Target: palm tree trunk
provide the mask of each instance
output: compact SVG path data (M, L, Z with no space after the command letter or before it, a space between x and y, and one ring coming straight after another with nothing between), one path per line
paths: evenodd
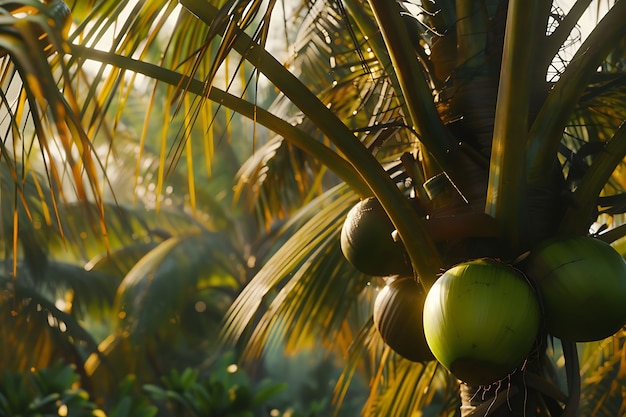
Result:
M525 364L524 369L515 371L508 377L489 386L476 387L461 383L460 391L461 405L461 417L543 417L547 416L556 417L565 416L562 404L567 403L567 398L549 378L550 372L549 362L544 353L538 358Z

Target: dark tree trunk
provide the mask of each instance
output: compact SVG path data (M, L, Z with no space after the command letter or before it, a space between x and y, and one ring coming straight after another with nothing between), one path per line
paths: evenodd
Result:
M557 387L553 380L551 365L543 352L540 358L526 363L523 369L517 370L508 377L489 386L476 387L465 384L461 384L460 396L461 400L461 417L562 417L564 408L567 398Z

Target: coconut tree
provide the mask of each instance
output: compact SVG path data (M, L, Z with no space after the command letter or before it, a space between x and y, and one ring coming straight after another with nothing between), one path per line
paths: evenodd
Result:
M245 43L238 52L257 66L309 120L305 122L322 133L359 174L369 189L360 197L375 196L395 227L395 232L411 262L416 280L427 292L434 283L438 294L427 300L424 321L427 343L441 364L467 383L461 384L462 415L551 413L575 415L580 386L575 342L604 339L623 327L623 271L610 274L620 282L606 287L620 295L610 303L609 313L618 323L599 336L565 335L550 325L552 304L549 300L551 273L579 256L561 261L540 273L534 267L557 256L543 254L542 241L597 232L593 239L613 242L620 238L618 208L597 207L609 195L620 195L619 175L623 152L604 154L608 146L619 144L624 113L603 110L585 99L603 95L619 102L623 99L620 80L599 94L604 77L622 79L614 60L624 33L617 23L625 14L617 2L568 62L561 59L576 23L589 3L578 2L565 14L550 4L521 5L514 2L422 2L416 10L407 4L372 1L366 4L346 2L310 11L311 26L305 19L306 39L294 62L302 62L293 85L272 74L281 70L265 62L267 57ZM294 342L310 327L311 311L317 312L325 325L341 303L307 282L320 277L317 250L339 235L318 235L308 229L310 253L295 244L270 261L233 306L225 331L226 339L242 337L258 311L261 322L248 338L252 354L270 340L273 315L283 313L293 318L292 327L282 333ZM517 280L535 287L535 291L507 290L532 300L533 309L512 312L524 324L518 329L506 324L507 329L519 335L528 331L526 341L514 340L513 345L524 346L523 360L502 358L498 353L508 350L494 323L495 333L482 333L488 317L499 317L515 308L509 299L501 308L491 304L500 296L472 290L470 283L490 287L485 270L474 274L475 265L466 261L478 258L498 259L500 271L516 270ZM429 365L415 366L411 372L382 361L368 413L400 415L428 398L413 387L425 379L437 381L438 369ZM341 237L342 249L354 266L369 274L382 275L386 273L361 267L363 262L381 265L389 259L382 234L350 232L359 227L370 231L367 209L345 222L350 231ZM560 336L566 364L569 397L560 394L543 359L547 336ZM468 318L457 327L472 326L474 339L453 340L454 318ZM319 87L308 80L319 79L320 56L328 57L326 84ZM611 37L594 58L586 53L598 35ZM259 296L260 288L280 287L279 295L265 302ZM483 356L473 356L489 338L497 338ZM300 90L303 83L318 91L318 101ZM194 13L215 25L214 17L196 7ZM572 242L562 239L553 245L568 253ZM386 274L406 274L405 265L388 269ZM361 186L346 174L343 178L359 194ZM566 306L561 286L559 297L557 310ZM286 284L280 280L294 270L299 272ZM460 284L440 284L448 274ZM360 239L367 241L362 253L355 252ZM506 366L488 375L493 362ZM546 326L536 320L542 311L546 313ZM397 310L397 314L405 313L400 301L394 300ZM235 49L246 35L241 34L232 42ZM596 265L605 261L580 255ZM412 387L412 392L403 391L399 381ZM602 114L601 129L594 113ZM450 385L433 382L444 391ZM616 30L612 34L602 29L605 25ZM603 165L601 177L593 173ZM378 164L362 152L373 154ZM342 222L335 218L336 231Z
M76 25L68 38L57 23L69 15L60 2L28 4L35 12L18 15L15 1L7 5L7 29L2 45L19 75L33 113L53 123L36 125L36 138L48 159L46 126L57 130L75 184L82 184L80 173L88 173L90 187L75 185L78 198L94 197L103 219L93 141L98 133L113 142L101 123L105 108L122 118L126 84L142 75L169 87L165 104L152 92L142 139L148 138L154 106L164 104L173 115L184 114L184 122L169 142L163 134L157 190L162 190L168 166L195 161L190 126L211 127L215 108L227 108L253 120L254 156L241 167L236 196L269 225L280 217L293 216L274 252L232 306L223 330L223 341L243 344L245 358L254 358L281 341L294 350L316 337L332 348L350 347L348 365L336 391L339 402L357 369L371 376L371 396L363 411L367 415L400 415L438 405L442 413L454 413L460 388L461 415L575 415L579 406L581 374L590 381L608 381L618 368L624 341L624 278L613 248L598 242L609 242L618 250L623 236L624 78L625 2L615 2L583 42L576 42L577 24L592 1L578 0L565 12L554 2L512 0L395 2L381 0L316 2L299 5L232 0L224 2L154 0L134 3L103 1L75 7ZM414 320L414 332L422 332L436 361L409 362L383 344L376 327L403 321L367 319L377 284L399 274L412 280L417 288L403 291L382 312L393 319L395 309L408 315L407 301L421 308L421 297L408 298L416 291L425 295L423 321ZM558 318L564 310L587 308L571 301L598 288L602 313L593 322L611 322L601 335L571 334L572 324ZM606 394L591 388L583 397L582 410L623 410L623 401L611 387ZM380 206L378 221L343 222L355 204L372 196ZM102 63L94 80L106 90L87 87L78 106L79 69L94 61ZM388 271L358 271L365 257L383 263L386 242L400 255ZM558 355L565 357L566 394L562 393L546 353ZM461 340L454 339L456 322L445 318L452 313L473 329ZM282 18L287 49L277 49L273 22ZM280 94L269 104L257 93L262 85L271 84ZM342 227L370 227L388 219L390 227L360 233ZM381 245L359 252L359 234ZM149 53L163 34L167 45L157 57ZM48 166L50 183L61 185L55 165ZM584 262L564 275L554 272L574 262ZM95 44L113 28L108 48ZM210 134L198 136L210 152ZM59 78L67 84L64 98L57 87ZM586 342L580 363L576 342ZM123 97L113 108L113 92ZM13 124L12 134L20 134L19 124ZM197 189L190 173L189 189ZM606 361L596 373L594 363ZM259 132L274 132L266 140Z

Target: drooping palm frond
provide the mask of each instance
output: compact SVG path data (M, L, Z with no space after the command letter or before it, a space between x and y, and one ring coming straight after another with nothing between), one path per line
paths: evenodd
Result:
M364 414L368 416L381 416L386 415L399 417L420 410L424 411L430 407L434 415L449 415L458 409L458 403L447 400L457 388L457 381L450 377L445 370L441 369L437 362L433 361L423 364L418 364L399 358L387 361L380 365L385 367L384 374L376 381L380 384L378 393L370 396L369 401L365 408Z
M6 127L1 146L3 159L9 158L19 162L28 169L17 173L21 176L40 160L45 168L50 189L73 189L73 196L68 196L66 191L60 194L61 198L83 199L92 198L100 202L102 168L93 151L93 146L79 118L80 108L70 81L70 74L62 56L69 49L66 38L70 11L62 1L55 1L45 4L37 1L9 2L4 11L0 32L0 49L5 58L0 69L2 76L2 107L6 112ZM59 204L54 200L52 209ZM64 187L69 181L70 187Z
M234 249L228 250L229 243L224 236L213 233L204 233L195 235L175 237L167 240L153 250L147 253L124 278L119 287L114 308L119 312L120 327L129 330L133 337L142 338L158 331L163 323L174 319L183 299L193 298L193 294L203 287L212 288L223 287L225 294L231 296L236 291L240 281L239 275L244 272L241 259L234 258L239 255Z
M96 390L104 395L129 371L136 372L144 382L152 381L173 368L191 366L198 368L210 363L221 350L216 337L225 311L246 279L247 264L226 234L205 231L181 233L166 240L143 253L121 280L111 306L112 316L108 336L99 345L101 355L91 355L86 362L85 368ZM106 259L114 259L121 262L128 256L133 257L133 253L119 251L93 264L93 270L110 269Z
M349 309L368 279L355 271L343 258L339 247L338 234L345 215L358 198L343 186L331 189L310 203L307 207L284 227L289 228L289 223L299 226L284 244L267 260L254 278L243 290L232 305L226 318L223 338L227 343L236 344L240 339L246 343L247 356L253 358L260 356L265 348L273 349L267 343L280 343L283 339L291 349L308 342L313 334L329 337L341 324Z
M421 411L443 416L454 415L458 409L458 399L453 394L458 388L458 381L434 361L422 363L411 362L394 353L382 340L371 317L371 301L370 303L370 319L360 323L352 343L349 348L343 373L335 388L335 402L340 406L355 372L369 376L369 398L363 409L363 416L402 416ZM380 288L372 288L375 294Z

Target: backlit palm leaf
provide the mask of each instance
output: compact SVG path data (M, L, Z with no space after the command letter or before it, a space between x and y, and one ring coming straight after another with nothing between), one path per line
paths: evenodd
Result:
M338 234L345 215L356 201L354 193L346 192L345 187L335 187L313 201L289 223L299 226L263 266L252 281L243 290L229 311L223 337L232 344L242 338L249 339L247 351L250 358L259 356L267 343L279 343L284 339L291 348L310 343L310 337L314 334L324 337L329 336L340 326L368 279L355 271L343 258L339 247ZM250 330L249 325L257 322L261 324ZM247 331L253 332L248 336Z
M114 318L110 335L99 345L103 356L92 355L86 363L86 369L98 390L104 393L116 385L119 378L131 371L136 372L146 383L174 368L189 366L201 366L197 358L205 358L208 363L212 358L206 356L206 352L217 352L216 338L223 315L245 278L246 266L226 235L205 231L183 233L168 239L145 253L128 272L119 285L112 308ZM94 268L107 267L100 262L95 264ZM119 251L112 256L125 256Z
M25 11L25 16L4 14L0 32L0 48L9 59L4 60L0 69L4 82L2 107L7 111L9 127L2 142L2 153L26 164L30 157L40 152L45 163L50 187L62 188L65 181L72 181L75 197L82 199L91 198L98 200L100 195L99 164L93 153L92 145L78 117L80 111L76 97L70 85L68 70L60 56L68 50L65 36L69 11L63 2L57 1L45 5L37 1L23 2L23 7L16 9L15 13ZM8 83L19 86L17 90L8 90ZM83 177L87 178L86 186Z
M571 125L566 130L561 153L569 187L576 190L573 195L576 201L586 201L579 207L571 207L561 227L569 228L578 223L580 228L588 227L597 215L596 209L609 215L599 221L607 221L606 226L615 227L622 223L617 215L625 213L619 201L619 196L624 193L623 162L626 153L623 136L623 122L626 118L626 110L623 106L624 92L621 76L609 82L613 85L608 90L603 88L603 84L592 86L588 94L589 100L583 100L583 106L576 112ZM615 235L610 242L621 236Z
M223 288L226 294L235 291L238 285L238 275L244 271L236 258L239 254L229 249L229 242L218 234L205 233L186 236L172 237L145 255L125 277L119 287L114 308L120 313L120 328L131 330L133 337L141 338L157 333L164 323L176 319L178 309L184 299L192 299L195 293L203 288Z

